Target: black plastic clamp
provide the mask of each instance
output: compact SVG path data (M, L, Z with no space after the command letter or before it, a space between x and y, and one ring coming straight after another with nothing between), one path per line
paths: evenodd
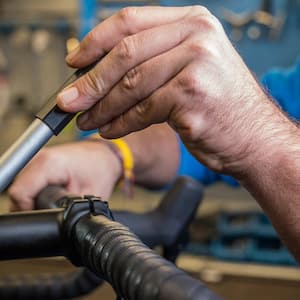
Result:
M82 261L80 257L77 253L76 248L73 243L72 238L72 232L75 225L81 218L89 216L93 216L102 215L110 219L110 220L114 220L112 213L110 210L107 202L103 201L98 197L87 195L81 198L72 196L70 197L64 197L60 203L59 207L64 207L65 209L63 216L61 232L62 232L63 240L66 241L65 248L66 253L65 254L72 263L77 266L82 266Z

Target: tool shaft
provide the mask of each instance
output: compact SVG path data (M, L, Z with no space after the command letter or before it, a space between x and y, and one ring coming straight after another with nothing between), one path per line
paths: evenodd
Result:
M92 64L82 69L78 69L75 73L71 75L65 83L54 93L36 116L36 119L14 144L0 157L0 192L4 191L18 173L47 142L54 135L58 135L73 118L76 114L62 111L56 104L56 100L59 92L76 80L84 75L92 69L100 61L97 61Z
M39 119L36 119L13 145L0 157L0 191L5 190L10 183L18 173L32 158L40 149L43 145L47 143L49 139L54 135L51 129Z

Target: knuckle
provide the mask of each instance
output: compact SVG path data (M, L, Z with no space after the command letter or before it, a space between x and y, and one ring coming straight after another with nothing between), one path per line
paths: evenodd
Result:
M32 163L34 163L42 168L47 168L47 166L51 166L56 160L55 151L53 151L50 149L45 148L37 155L36 160L32 161Z
M120 62L126 61L127 62L132 60L135 56L135 46L134 39L132 36L128 36L121 40L119 44L116 47L116 53L118 58Z
M194 28L199 32L199 30L206 33L207 34L215 34L219 32L220 32L220 28L222 28L222 26L216 17L211 14L200 14L198 15L190 17L189 20Z
M222 53L221 49L220 44L217 40L209 38L209 37L205 39L200 39L196 35L196 37L190 39L186 44L188 53L191 53L192 56L197 59L202 59L206 61L213 61L219 58Z
M89 32L88 33L85 39L84 38L84 42L82 46L84 47L84 46L88 47L90 44L94 44L97 43L98 39L98 31L95 29L94 29Z
M123 78L121 82L121 86L123 90L134 90L138 85L140 81L140 73L137 67L132 69L128 72L126 74Z
M210 50L211 46L210 46L208 41L201 41L193 40L187 45L189 53L193 54L197 59L209 56L210 54Z
M208 24L213 32L223 32L223 27L220 22L219 19L212 14L208 14L210 15L206 15L205 20L206 18L206 24Z
M8 190L8 194L11 199L18 199L20 195L19 186L16 182L15 183L14 182L12 186L11 184L11 186Z
M152 102L148 100L143 100L145 101L140 102L134 107L136 119L138 122L138 123L142 125L146 123L146 116L150 114L150 112L152 109Z
M131 25L134 21L136 18L138 12L136 7L124 7L126 8L122 8L118 13L118 17L123 26L125 25L125 28L129 29Z
M199 76L197 76L196 72L192 72L190 71L177 77L177 84L180 90L183 91L184 94L188 96L188 98L195 96L200 94L200 81Z
M97 96L97 98L102 97L104 90L104 85L102 81L100 76L97 76L95 69L90 70L83 79L78 81L80 91L85 95L95 98L93 97Z
M207 15L211 14L209 10L204 6L200 5L193 5L191 8L191 13L194 15Z

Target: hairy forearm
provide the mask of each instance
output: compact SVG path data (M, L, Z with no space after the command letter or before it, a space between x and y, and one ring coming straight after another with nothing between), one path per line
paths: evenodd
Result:
M247 169L240 176L241 182L250 192L258 202L267 214L283 240L298 260L300 262L300 161L300 131L298 127L287 119L277 108L270 117L269 123L265 124L265 132L255 144L258 150L248 163ZM260 139L265 135L265 142Z
M135 163L134 172L136 183L149 187L161 187L169 183L175 176L178 168L179 160L179 150L177 138L175 132L166 124L161 124L159 125L154 125L142 131L136 132L124 137L125 140L128 144L132 151Z
M299 133L298 142L298 149L294 149L294 151L285 151L283 148L283 153L276 154L269 166L263 165L259 168L252 170L252 176L249 176L248 179L243 182L244 186L250 191L270 218L277 231L298 260L300 262L300 175L300 135Z

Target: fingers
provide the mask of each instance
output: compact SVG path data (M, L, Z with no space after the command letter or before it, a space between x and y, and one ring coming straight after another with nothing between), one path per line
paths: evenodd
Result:
M66 183L67 176L63 173L63 169L61 172L57 172L57 167L56 167L59 162L49 155L47 150L39 153L37 157L33 159L23 171L19 173L19 174L10 188L8 192L11 199L12 203L11 209L16 210L30 210L34 208L34 199L41 190L50 184L62 184Z
M177 75L164 85L151 94L148 98L146 98L121 115L110 122L99 128L100 135L105 138L118 138L128 134L145 128L156 123L168 122L180 135L183 139L187 135L194 139L197 134L201 134L210 129L203 125L203 113L205 116L205 111L202 111L201 99L207 97L201 91L200 87L203 76L191 61ZM197 97L197 102L194 101Z
M122 9L118 13L107 19L94 28L83 40L78 48L74 52L70 53L66 60L71 67L81 68L90 64L108 52L120 42L125 37L150 28L174 22L182 18L189 13L203 13L208 11L203 7L198 6L176 7L156 7L133 7Z
M76 112L88 109L96 103L110 91L124 76L130 70L146 61L167 51L175 47L188 37L192 30L192 26L187 26L183 19L182 24L174 23L153 28L125 38L107 55L103 59L96 67L87 74L75 82L72 87L65 90L58 96L58 104L63 110L71 112ZM154 77L151 81L158 81ZM179 60L179 61L186 55L184 54Z
M186 49L185 45L179 45L179 46L171 50L153 58L148 61L129 71L100 102L95 105L88 111L78 117L77 122L79 126L82 130L89 130L98 128L111 121L118 116L129 109L137 103L149 97L154 91L177 75L192 58L186 54Z
M12 206L12 210L32 210L34 207L34 203L33 199L40 190L47 185L43 177L38 176L38 170L36 166L29 166L29 168L21 172L16 179L10 188L8 192L13 205Z
M122 168L118 158L106 144L88 141L79 142L49 147L42 150L22 171L18 176L8 192L12 201L11 210L29 210L34 208L34 201L36 197L41 190L49 185L58 185L62 186L69 192L75 194L95 194L108 199L115 185L121 176L122 172Z
M180 91L177 84L177 79L175 78L159 89L147 98L140 102L125 113L99 129L100 134L105 138L116 138L124 136L132 132L143 129L153 124L168 121L170 116L175 110L174 97L181 98Z

